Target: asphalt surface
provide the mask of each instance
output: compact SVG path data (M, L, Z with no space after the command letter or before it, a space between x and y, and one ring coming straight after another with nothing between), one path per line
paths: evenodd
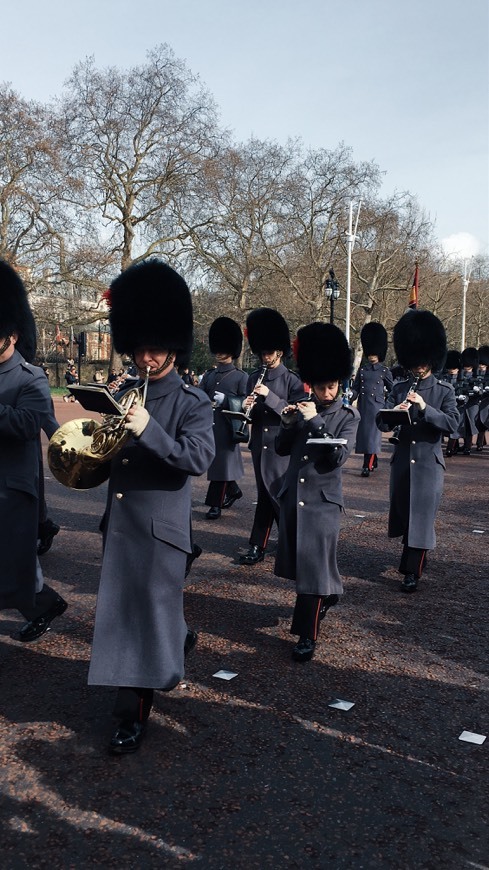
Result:
M215 522L205 520L205 478L194 482L194 538L205 550L192 569L185 597L188 624L199 632L198 646L189 658L185 681L171 693L158 693L144 744L135 756L111 757L106 748L114 727L110 714L115 690L86 685L101 553L98 526L104 507L105 485L84 494L65 489L45 470L50 516L62 526L42 564L47 581L69 601L69 608L36 643L22 645L9 636L23 621L15 611L0 612L0 862L2 868L158 867L241 868L417 868L489 868L489 839L487 831L489 728L487 670L489 549L488 486L489 452L448 458L445 491L437 522L438 543L416 595L401 595L397 570L400 543L386 538L390 446L386 443L377 471L367 479L360 478L361 457L351 456L343 472L347 511L340 539L340 567L345 583L345 598L327 615L313 661L305 665L292 662L289 626L294 593L287 582L273 576L273 540L265 561L252 568L237 565L236 554L246 549L254 508L255 491L249 453L244 449L246 476L241 485L245 496ZM58 420L83 415L79 406L56 401ZM464 730L488 736L482 745L458 740ZM336 698L355 704L348 712L328 706ZM212 676L221 668L238 673L230 682Z

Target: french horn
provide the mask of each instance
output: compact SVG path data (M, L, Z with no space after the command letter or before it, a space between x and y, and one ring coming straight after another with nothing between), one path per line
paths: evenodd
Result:
M143 386L127 390L118 402L121 409L121 414L102 415L102 422L89 418L78 418L63 424L52 436L49 442L47 456L49 468L56 480L67 487L79 490L86 490L96 487L108 479L110 471L109 462L125 445L131 436L130 432L124 428L128 411L136 404L145 406L149 376L148 368Z

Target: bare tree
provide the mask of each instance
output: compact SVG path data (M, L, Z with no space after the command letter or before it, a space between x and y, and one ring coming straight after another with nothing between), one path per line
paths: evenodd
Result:
M55 195L49 181L55 171L57 159L50 114L47 109L33 102L24 101L7 83L0 86L0 257L17 265L29 265L32 270L45 265L50 239L50 229L45 223Z
M173 198L182 192L211 150L216 137L216 119L213 101L182 62L176 59L168 46L162 45L148 53L147 64L124 71L114 68L97 71L92 58L78 65L67 83L59 111L63 120L65 139L65 154L70 175L79 181L79 194L71 203L92 211L109 252L117 256L122 270L137 260L156 254L174 255L181 242L181 231L174 221Z

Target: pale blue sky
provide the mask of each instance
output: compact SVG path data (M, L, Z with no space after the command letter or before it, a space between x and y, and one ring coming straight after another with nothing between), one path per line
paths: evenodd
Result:
M166 41L211 91L219 107L222 121L241 141L253 135L283 142L299 135L306 145L333 147L341 140L352 147L355 159L374 159L385 173L384 194L396 189L411 191L435 222L438 239L465 232L477 239L481 252L489 252L489 0L312 0L174 0L83 0L76 4L67 0L3 0L1 13L2 41L0 80L9 81L22 96L45 101L61 92L62 84L78 61L94 54L97 66L131 66L144 62L147 49Z

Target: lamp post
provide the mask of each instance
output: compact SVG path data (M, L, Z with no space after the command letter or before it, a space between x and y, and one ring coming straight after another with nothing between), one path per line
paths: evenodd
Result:
M465 347L466 319L466 304L471 268L467 259L464 259L463 264L464 269L463 280L462 312L461 341L461 353Z
M340 294L338 283L335 277L334 269L329 269L329 277L325 283L325 294L330 303L330 323L334 324L334 303L339 298Z

